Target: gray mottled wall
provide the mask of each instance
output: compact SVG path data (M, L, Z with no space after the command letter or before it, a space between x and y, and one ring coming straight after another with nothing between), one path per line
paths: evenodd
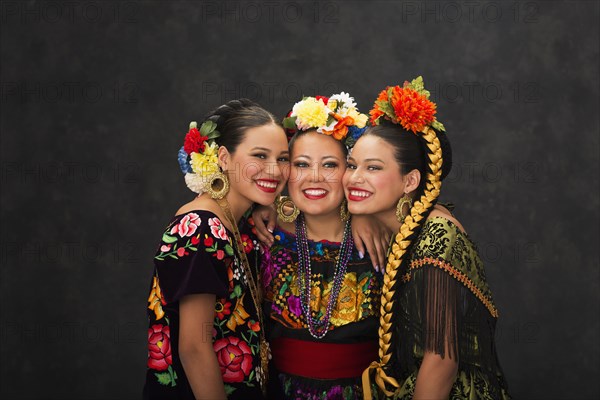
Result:
M481 249L500 314L497 344L513 396L522 399L598 399L599 347L598 169L599 7L596 1L472 2L372 1L225 2L111 1L60 2L0 1L1 55L1 340L0 397L7 399L132 399L140 397L146 361L146 301L154 251L161 231L179 205L190 199L175 158L189 123L226 100L246 95L281 116L301 95L328 94L343 90L352 93L366 112L380 89L422 74L432 93L455 150L455 167L443 189L443 198L457 203L457 215Z

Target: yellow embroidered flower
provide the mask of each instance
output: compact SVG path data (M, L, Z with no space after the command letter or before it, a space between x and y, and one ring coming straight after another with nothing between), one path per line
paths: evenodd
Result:
M348 112L347 116L351 117L354 121L356 127L360 128L364 128L365 127L368 120L368 116L365 114L359 113L355 108L351 108Z
M296 123L297 127L302 130L318 127L325 125L329 116L327 107L321 99L318 100L312 97L309 97L295 104L292 110L292 116L297 116Z
M236 305L234 310L226 324L227 328L232 331L236 330L237 326L244 325L246 321L250 316L245 309L243 305L243 301L245 296L245 292L242 296L237 299Z
M217 154L218 146L214 141L211 145L207 145L204 152L202 154L194 152L191 155L191 161L190 163L193 171L197 174L204 176L209 176L214 173L219 171Z
M164 317L164 312L162 308L162 305L166 304L163 298L162 293L160 287L158 283L158 278L155 276L153 280L152 289L149 296L148 301L149 304L148 309L153 310L155 313L156 319L159 320Z

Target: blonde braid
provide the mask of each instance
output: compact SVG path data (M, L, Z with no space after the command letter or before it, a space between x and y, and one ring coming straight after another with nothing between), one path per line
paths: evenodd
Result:
M363 390L365 400L371 400L369 373L371 369L375 369L375 381L386 396L393 396L400 386L396 379L386 374L385 369L392 356L391 346L392 340L392 326L394 298L395 291L393 289L397 280L397 272L410 245L423 220L435 203L439 195L441 187L442 163L442 151L440 142L434 130L429 127L425 127L422 132L418 132L425 141L429 152L428 156L429 160L428 166L430 171L426 176L425 186L423 195L414 204L395 238L388 260L385 273L381 299L379 337L379 362L375 361L363 372Z

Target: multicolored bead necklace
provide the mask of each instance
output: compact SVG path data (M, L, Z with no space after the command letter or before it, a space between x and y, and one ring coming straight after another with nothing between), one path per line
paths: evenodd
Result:
M299 260L300 300L302 310L308 325L310 335L317 339L322 339L327 334L330 320L333 309L337 302L343 280L346 273L348 263L350 259L354 243L352 238L350 220L346 221L341 245L335 265L333 280L333 285L325 313L323 319L314 318L311 313L310 301L312 289L312 275L309 245L307 236L305 219L302 212L296 219L296 232Z

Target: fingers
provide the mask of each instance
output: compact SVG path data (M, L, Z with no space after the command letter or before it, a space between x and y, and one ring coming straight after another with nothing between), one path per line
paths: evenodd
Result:
M376 258L378 259L379 270L383 275L385 272L385 267L387 263L386 257L387 251L387 244L384 242L379 241L375 241L376 254L377 254Z
M355 247L356 247L359 257L360 259L364 258L365 252L365 248L362 240L359 235L357 230L354 227L354 225L352 225L352 233Z
M265 246L270 247L273 241L273 237L271 233L268 229L263 220L261 215L255 212L253 215L258 240L262 242Z
M368 253L371 259L372 264L374 269L378 272L380 271L380 261L378 258L377 248L376 248L375 244L372 240L368 240L366 241L365 242L366 250Z

